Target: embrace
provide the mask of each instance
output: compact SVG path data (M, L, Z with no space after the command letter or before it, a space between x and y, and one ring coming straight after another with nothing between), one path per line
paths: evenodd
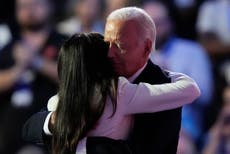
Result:
M87 154L150 154L154 153L161 154L175 154L177 146L179 134L181 118L181 107L186 104L190 103L200 95L200 91L194 80L184 74L173 72L163 70L149 60L149 54L155 47L155 41L156 35L154 22L144 10L134 7L127 7L112 12L107 18L104 38L101 34L95 33L75 34L64 43L60 50L58 62L59 88L58 94L48 101L48 111L39 112L31 117L24 126L24 138L30 141L34 139L39 142L43 142L51 147L52 154ZM42 126L37 126L38 122Z

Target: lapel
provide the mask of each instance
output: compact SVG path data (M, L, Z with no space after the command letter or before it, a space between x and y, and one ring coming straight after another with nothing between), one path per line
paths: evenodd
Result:
M145 68L142 72L134 81L134 83L145 82L152 84L156 84L167 83L171 82L171 80L168 76L168 72L167 72L163 70L158 66L154 64L149 60L148 61L148 62Z

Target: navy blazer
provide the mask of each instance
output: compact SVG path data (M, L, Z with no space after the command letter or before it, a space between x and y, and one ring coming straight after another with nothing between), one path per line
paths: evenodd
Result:
M155 113L137 114L135 116L134 126L130 138L130 142L132 149L132 151L138 154L176 154L178 142L181 123L181 107L179 108ZM168 83L172 81L168 76L168 72L164 71L158 66L154 64L150 61L148 61L147 65L141 74L137 78L133 83L146 82L152 84L157 84Z

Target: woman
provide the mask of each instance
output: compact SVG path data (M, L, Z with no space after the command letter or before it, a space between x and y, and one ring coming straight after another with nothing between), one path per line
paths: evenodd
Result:
M67 154L75 153L79 141L86 136L105 136L114 139L126 139L128 135L132 122L132 114L139 113L147 113L160 111L179 107L186 103L191 102L199 96L199 90L195 82L190 78L182 74L170 73L170 75L174 83L159 85L152 85L145 83L141 83L137 85L129 83L127 79L120 77L119 78L114 75L113 69L111 64L107 57L108 45L107 43L103 41L103 36L96 33L91 33L87 34L76 34L64 43L61 49L58 62L58 70L60 81L60 88L58 94L59 99L58 102L50 102L52 106L58 105L54 109L56 114L53 135L53 153L58 154L69 153Z

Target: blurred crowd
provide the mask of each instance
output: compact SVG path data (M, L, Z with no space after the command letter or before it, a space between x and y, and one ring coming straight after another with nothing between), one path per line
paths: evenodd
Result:
M91 31L98 32L103 34L106 16L112 11L119 8L127 6L136 6L142 8L151 16L155 23L157 33L156 50L151 53L151 60L165 69L184 73L192 77L198 84L201 90L201 97L193 103L183 107L180 137L178 147L178 154L230 154L230 0L126 0L13 0L9 1L3 0L0 5L0 153L40 153L45 153L38 147L34 147L21 140L21 130L25 121L34 113L39 111L46 106L48 99L56 93L58 80L57 76L56 65L59 47L66 38L74 33Z

